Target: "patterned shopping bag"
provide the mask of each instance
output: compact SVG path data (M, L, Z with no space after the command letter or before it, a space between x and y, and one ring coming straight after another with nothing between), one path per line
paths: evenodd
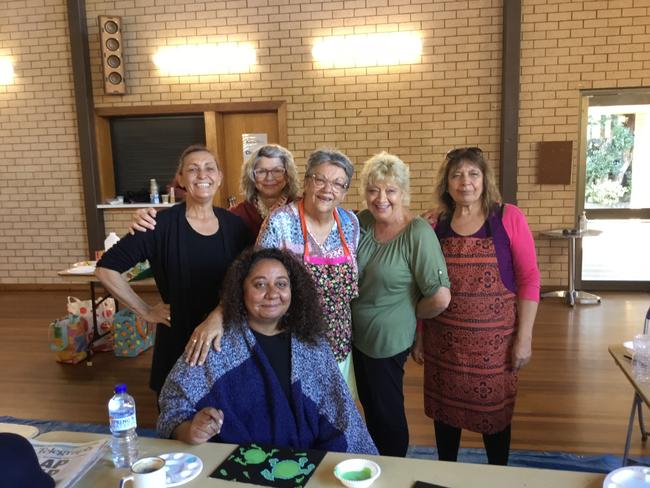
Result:
M67 309L70 314L79 316L81 321L86 323L88 334L88 339L94 352L104 352L113 350L113 317L115 313L115 302L113 298L97 299L96 314L98 337L93 340L94 332L92 318L92 304L91 300L81 300L75 297L67 296Z
M87 357L88 337L88 333L87 322L83 321L78 315L70 314L68 316L52 321L49 325L49 347L55 354L55 358L57 362L73 364L83 361Z
M150 324L141 317L128 308L119 311L115 314L113 319L114 335L114 354L119 357L134 357L145 351L153 345L154 335L154 324Z

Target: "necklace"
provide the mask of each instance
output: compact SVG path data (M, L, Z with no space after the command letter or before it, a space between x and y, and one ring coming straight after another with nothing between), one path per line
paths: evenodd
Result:
M284 194L279 197L271 207L267 207L257 194L254 196L253 203L258 213L262 219L266 219L269 213L274 210L286 204L288 199Z

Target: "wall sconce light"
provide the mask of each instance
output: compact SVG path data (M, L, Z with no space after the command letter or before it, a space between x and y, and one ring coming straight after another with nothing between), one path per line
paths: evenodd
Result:
M13 83L14 77L14 72L12 63L10 58L6 57L0 57L0 85L5 85Z
M155 54L153 59L154 63L164 75L173 76L205 75L249 72L256 61L256 53L254 48L248 44L232 43L222 43L218 44L207 44L187 45L163 47Z
M325 38L316 42L312 50L313 59L323 68L362 67L419 63L422 50L422 42L419 35L414 32L395 32L391 33L383 33L337 36Z

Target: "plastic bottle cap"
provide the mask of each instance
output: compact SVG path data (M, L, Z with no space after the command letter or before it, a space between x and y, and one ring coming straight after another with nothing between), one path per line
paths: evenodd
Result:
M125 393L127 390L126 384L119 384L115 386L115 393L118 394Z

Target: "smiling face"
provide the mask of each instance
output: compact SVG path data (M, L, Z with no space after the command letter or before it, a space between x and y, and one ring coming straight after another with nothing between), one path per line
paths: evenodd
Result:
M286 171L281 159L277 157L272 158L266 157L261 157L255 165L254 169L255 187L259 195L263 198L276 199L280 197L287 183L287 178Z
M197 151L189 154L184 158L179 180L186 191L186 199L189 203L194 202L198 203L211 201L215 195L221 184L223 176L214 157L209 152L203 151Z
M304 199L305 211L309 214L328 214L333 212L334 208L341 204L347 192L347 187L348 183L345 171L340 167L330 163L324 163L315 167L311 176L305 177L304 194Z
M404 211L404 193L398 184L392 179L388 179L383 181L377 181L373 183L368 183L365 194L367 206L370 211L377 222L386 223L394 222L402 218Z
M481 205L481 198L483 191L483 182L484 176L482 171L476 166L465 160L460 163L456 168L449 170L448 179L447 191L457 206L472 206L476 204Z
M276 326L281 318L287 311L291 302L291 289L288 271L281 262L274 259L262 259L253 265L243 283L244 297L244 303L247 313L249 324L252 328L261 332L268 332L270 327ZM259 326L265 330L258 330Z

